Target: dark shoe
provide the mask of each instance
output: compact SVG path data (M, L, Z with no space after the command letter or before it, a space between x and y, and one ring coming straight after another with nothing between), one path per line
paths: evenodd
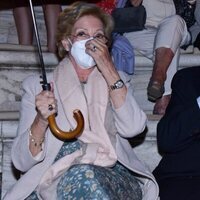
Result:
M194 43L194 47L197 47L200 51L200 33L199 33Z
M154 102L161 97L162 97L162 96L164 92L164 84L161 84L157 81L150 80L150 81L147 88L147 92L148 100Z
M169 103L171 96L172 95L166 95L156 101L155 106L154 104L153 114L160 115L164 115L167 107Z

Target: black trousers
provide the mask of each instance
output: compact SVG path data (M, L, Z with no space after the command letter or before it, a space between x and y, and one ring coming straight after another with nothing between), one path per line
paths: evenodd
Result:
M200 200L200 177L198 177L192 176L194 177L188 176L190 177L178 178L167 178L162 180L158 182L160 190L160 200Z

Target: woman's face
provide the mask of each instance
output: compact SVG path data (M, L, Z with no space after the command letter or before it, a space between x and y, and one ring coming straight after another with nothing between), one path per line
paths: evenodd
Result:
M78 76L83 75L84 73L84 77L81 78L79 77L80 80L83 81L87 80L88 75L90 74L96 64L92 57L88 54L86 53L84 49L80 45L80 50L77 54L76 49L77 51L78 47L70 46L76 42L85 40L87 43L87 39L91 38L91 39L95 38L104 43L106 43L107 39L104 35L104 28L103 24L100 19L91 15L87 15L78 19L74 25L69 39L67 43L68 43L69 51L69 55L71 59L72 63L76 63L72 66L74 66L76 71L77 71ZM66 40L64 40L63 45L64 47ZM85 53L81 54L80 54L83 50L84 52ZM70 48L72 48L72 51L70 51Z
M88 39L88 38L92 37L96 37L100 39L103 41L107 39L104 36L104 29L103 24L100 19L97 18L91 15L87 15L78 19L74 25L71 35L72 35L72 43L76 42L75 41Z

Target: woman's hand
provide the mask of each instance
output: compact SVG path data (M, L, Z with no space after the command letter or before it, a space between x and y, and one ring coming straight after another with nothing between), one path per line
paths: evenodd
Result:
M36 156L41 150L42 152L42 143L44 142L45 138L45 133L48 126L48 117L53 114L57 112L57 101L55 98L53 90L53 84L51 84L51 91L43 91L38 94L35 99L35 104L37 112L37 114L31 126L30 131L30 137L29 135L30 142L29 149L33 156Z
M86 53L87 53L92 56L96 63L98 68L101 72L108 84L110 84L114 81L119 79L119 77L118 72L117 72L111 57L107 44L98 39L92 39L94 40L89 40L86 44ZM115 80L112 80L113 79Z
M92 39L94 40L89 40L86 44L86 53L87 53L92 56L96 63L98 68L101 72L107 83L110 90L110 96L113 104L115 108L118 108L123 105L124 102L126 97L127 91L127 90L126 86L123 87L119 89L113 90L110 89L113 84L117 82L120 78L119 74L116 69L112 60L112 58L108 49L108 46L104 43L98 39Z
M42 120L47 122L48 124L48 120L47 120L49 116L57 112L57 100L56 100L54 95L53 90L51 91L43 91L38 94L35 99L36 110L37 110L39 118Z

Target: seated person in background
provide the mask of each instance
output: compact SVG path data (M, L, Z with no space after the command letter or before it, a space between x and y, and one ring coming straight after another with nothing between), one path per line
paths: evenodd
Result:
M200 0L196 0L196 6L194 14L195 20L194 26L193 24L189 29L190 32L192 37L192 44L200 50Z
M131 0L130 1L133 6L137 6L142 3L146 9L147 17L145 26L145 30L127 33L124 33L124 36L129 39L134 48L138 51L143 55L153 60L154 64L152 73L147 89L147 95L149 100L155 102L153 113L156 114L164 114L170 99L171 87L170 87L172 78L177 70L179 57L179 52L180 46L190 43L190 35L188 31L184 20L179 16L175 14L176 12L173 0Z
M160 194L161 200L200 200L200 123L200 67L189 67L181 70L177 72L172 81L172 90L171 99L164 115L158 124L157 129L157 141L159 150L163 156L159 164L153 172L160 187Z
M191 44L198 48L200 51L200 0L174 0L175 5L176 9L176 13L182 17L185 21L188 29L191 35L191 43L181 48L186 49Z
M33 26L30 7L29 6L29 1L27 1L19 0L14 3L15 7L13 9L13 13L17 31L19 44L24 45L32 45L33 43L33 34L34 34L33 30ZM47 35L47 43L48 51L51 52L56 53L57 51L55 33L56 35L56 30L57 20L58 16L61 11L61 6L58 1L53 0L37 1L33 0L33 5L42 5L46 27Z
M51 91L41 91L40 80L38 76L31 76L23 82L24 94L22 100L18 133L13 145L11 155L14 166L24 174L7 193L4 200L28 199L39 198L51 200L60 199L112 199L116 197L121 200L139 200L143 199L156 200L158 196L158 186L151 172L138 159L127 139L142 132L146 125L146 115L137 104L133 95L133 89L126 79L126 74L117 71L110 55L109 50L110 39L114 24L111 16L95 5L77 2L69 6L59 15L57 31L57 39L59 54L62 60L48 79L51 83ZM75 109L79 109L82 113L84 118L84 124L83 133L68 141L62 141L50 130L48 121L49 116L56 113L56 120L61 128L68 130L76 128L76 123L72 116Z

